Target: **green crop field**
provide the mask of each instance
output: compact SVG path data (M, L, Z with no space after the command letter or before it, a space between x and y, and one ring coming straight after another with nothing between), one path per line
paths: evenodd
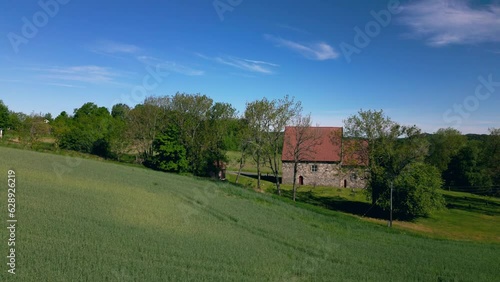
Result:
M497 281L500 276L499 264L500 244L468 242L430 238L360 220L355 217L303 204L294 205L286 201L229 184L158 172L94 160L67 158L63 156L0 147L0 172L3 176L3 187L0 191L0 203L4 227L0 229L0 248L2 255L0 281L344 281L348 280L393 281L421 280L428 281ZM7 258L9 233L7 219L7 176L9 168L16 171L16 275L8 273Z

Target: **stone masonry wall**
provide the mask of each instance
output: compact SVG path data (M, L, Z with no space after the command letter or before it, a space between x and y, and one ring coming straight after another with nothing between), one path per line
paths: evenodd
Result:
M298 166L297 178L296 183L299 184L299 177L302 176L304 185L313 186L317 185L322 186L342 187L351 188L365 188L366 185L365 170L361 168L343 167L338 163L299 163ZM282 167L282 184L293 184L293 162L283 162ZM317 171L311 171L312 164L317 166Z

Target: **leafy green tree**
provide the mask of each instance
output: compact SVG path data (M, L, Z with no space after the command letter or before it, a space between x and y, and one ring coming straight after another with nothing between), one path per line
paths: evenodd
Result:
M9 123L10 129L16 131L21 129L24 121L27 116L23 113L19 113L12 111L10 111L9 114Z
M500 128L490 128L489 130L490 134L488 139L485 145L484 156L485 154L486 163L491 178L493 183L493 189L492 193L500 197Z
M19 142L24 142L24 139L26 139L28 134L27 133L27 129L26 120L29 116L21 112L15 112L11 111L9 114L9 121L11 132L12 135L17 137Z
M117 160L121 160L123 155L128 152L132 141L130 137L128 128L130 120L130 112L131 110L129 106L125 104L117 104L112 107L111 115L112 117L109 127L108 135L109 145L109 150L112 156L116 158Z
M440 128L437 132L433 134L430 138L431 149L429 154L426 159L426 162L438 168L440 172L444 172L448 167L448 165L453 157L457 155L460 149L464 147L467 141L466 136L462 135L460 131L452 128Z
M484 142L477 140L470 140L465 147L462 148L456 156L452 158L447 170L443 173L445 184L454 190L466 190L474 193L485 193L490 190L492 184L492 179L488 169L487 162L488 156L485 156L485 149Z
M56 139L56 147L60 147L61 146L61 142L66 134L71 130L72 122L71 118L68 115L65 111L63 111L57 116L51 124L52 124L52 133L53 135Z
M107 108L103 107L99 107L93 103L86 103L81 107L74 110L74 114L71 118L64 112L59 115L54 121L54 135L58 140L58 145L62 148L73 150L85 153L91 153L106 158L115 158L111 148L111 139L113 127L113 119Z
M368 156L368 164L369 178L367 190L372 201L372 203L384 208L388 207L390 186L401 173L411 164L417 162L423 162L428 150L429 144L416 126L403 126L393 121L381 111L374 111L370 110L366 111L360 110L357 115L353 115L344 121L345 125L345 137L368 140L368 146L361 145L356 148L358 156Z
M227 122L227 126L226 130L223 134L223 136L224 148L229 151L239 151L239 147L243 140L242 141L241 131L243 128L244 123L244 119L234 117L236 118L229 119Z
M236 115L236 111L229 103L223 103L217 102L213 104L208 113L208 118L206 121L207 124L204 128L205 131L203 135L205 136L206 148L205 159L204 161L207 165L206 173L210 174L218 174L220 168L220 164L227 162L226 152L227 148L224 141L226 135L232 121Z
M246 104L246 108L244 116L248 123L249 133L251 137L249 141L249 149L251 152L252 157L256 165L257 171L257 189L261 189L261 167L266 160L266 150L265 135L269 130L271 123L271 119L270 117L274 108L274 103L266 98L262 98L264 99L251 102Z
M47 114L43 115L43 118L50 123L51 122L54 120L51 113L45 113Z
M140 163L152 156L153 152L152 144L158 133L165 129L168 124L166 117L166 113L169 106L169 100L165 97L147 97L143 104L139 104L129 111L127 121L127 129L126 136L128 136L133 146L137 152L136 161Z
M0 128L4 129L4 130L8 128L10 126L9 111L8 107L6 106L2 100L0 100Z
M155 155L151 156L145 161L145 165L154 169L169 172L174 172L176 173L188 171L188 162L186 156L186 150L183 145L179 142L180 130L173 125L170 125L166 131L157 136L153 143L153 148Z
M117 104L115 104L112 108L111 114L113 118L120 119L124 120L128 118L128 115L131 109L130 108L128 105L121 103Z
M439 191L442 185L442 181L440 173L436 167L420 162L414 162L405 167L398 176L394 180L394 213L401 218L405 219L425 216L429 216L432 211L443 208L445 203L443 198ZM389 208L386 201L383 208Z
M22 129L23 133L21 135L25 136L28 145L33 149L39 144L41 137L46 136L50 133L50 126L42 114L36 114L32 113L31 115L26 117L23 122Z
M209 120L213 103L212 99L205 95L197 94L193 95L184 93L176 93L171 99L170 109L172 112L172 120L177 127L182 129L180 139L187 152L187 156L191 172L197 175L206 175L210 165L208 159L210 155L207 150L211 146L209 138L211 134L208 130L209 126Z

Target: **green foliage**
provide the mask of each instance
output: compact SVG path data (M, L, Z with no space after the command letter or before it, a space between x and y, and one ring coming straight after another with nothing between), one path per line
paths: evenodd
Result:
M131 110L129 106L125 104L121 103L114 105L112 108L111 114L113 118L124 120L127 118L130 111Z
M460 188L467 187L475 189L477 193L484 193L488 192L493 184L492 178L489 172L488 161L493 156L488 156L486 148L483 142L475 140L467 141L467 145L460 150L457 155L453 157L447 169L443 174L446 185L448 186Z
M16 195L20 202L18 214L17 281L351 281L405 281L409 280L430 281L497 281L499 244L430 239L404 231L390 229L333 211L287 202L280 199L227 184L113 164L101 161L84 160L20 150L0 148L0 155L10 162L0 162L0 172L15 168L19 180ZM13 276L5 271L1 271L0 281L11 281ZM1 228L0 237L9 238L8 229ZM7 189L0 189L0 198L7 199Z
M154 155L150 157L145 161L145 165L154 169L169 172L174 172L176 173L188 171L188 162L186 156L186 150L183 145L179 143L180 131L174 126L170 126L165 132L161 134L154 140L153 145Z
M441 128L434 134L430 136L430 140L431 148L430 152L426 159L426 162L438 168L440 172L444 172L448 167L448 165L453 157L455 157L461 149L466 145L467 139L461 132L455 129L451 128Z
M214 167L214 163L219 163L225 160L225 152L226 148L225 141L228 135L228 129L235 118L236 110L228 103L214 103L212 99L205 95L197 94L193 95L182 93L178 93L173 96L155 97L148 97L143 104L138 105L127 114L125 119L128 127L127 135L133 145L137 148L138 154L145 161L145 165L158 169L172 171L185 171L201 176L211 175L218 172ZM188 164L183 163L186 159ZM157 160L163 158L162 162Z
M485 164L487 168L488 173L492 181L493 187L491 194L498 196L500 196L500 128L490 128L489 130L490 134L488 140L486 141L484 154L485 158Z
M235 118L227 120L227 131L223 135L223 146L225 150L232 151L238 151L240 146L243 142L243 132L246 126L243 119Z
M267 164L274 174L277 193L280 194L279 170L283 145L283 133L286 125L289 125L292 119L301 113L302 109L301 103L286 95L284 98L269 100L266 98L247 103L244 116L248 126L247 137L243 140L245 149L252 157L257 167L257 174L260 175L261 169L261 165ZM260 190L260 176L258 178L258 187Z
M9 111L8 107L4 104L2 100L0 100L0 128L4 129L4 130L8 128L10 126Z
M21 132L22 130L22 134L20 134L25 136L30 147L33 148L38 145L41 137L49 135L50 131L50 126L46 119L41 115L37 114L33 114L26 117L23 122Z
M54 135L57 139L57 143L60 148L78 151L84 153L91 153L106 158L117 158L112 147L112 140L120 137L116 130L123 129L115 125L118 124L113 118L105 107L99 107L93 103L85 103L82 107L75 109L73 117L68 116L66 112L62 112L53 122L53 129Z
M420 162L416 162L407 166L394 180L394 211L397 216L404 218L412 218L424 216L429 216L432 211L444 208L444 199L439 192L442 182L438 169L433 166Z
M24 120L27 118L27 115L23 113L21 113L10 111L9 114L9 125L12 130L17 131L22 130Z
M350 117L345 121L345 137L358 138L362 138L368 140L368 147L367 151L362 145L359 149L358 155L368 155L369 159L369 177L368 190L373 203L383 208L387 208L390 204L388 201L390 183L396 179L414 163L423 162L429 147L429 143L425 138L419 129L415 126L403 126L393 121L381 111L365 111L361 110L358 114ZM411 207L407 204L399 202L395 204L403 207ZM408 210L401 213L413 214L415 211ZM426 200L418 197L414 199Z

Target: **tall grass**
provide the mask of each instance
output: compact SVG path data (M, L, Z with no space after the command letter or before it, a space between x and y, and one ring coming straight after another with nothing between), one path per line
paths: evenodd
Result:
M6 263L0 274L0 281L53 281L284 281L405 280L460 280L493 281L499 277L498 262L499 245L440 240L411 235L330 211L319 213L291 205L275 198L228 184L169 174L92 160L69 161L62 156L0 147L0 170L7 178L7 169L15 169L17 177L18 254L16 278L8 273ZM7 254L7 228L1 228L0 251ZM7 190L0 190L0 200L6 217ZM55 174L53 166L66 166L65 173Z

